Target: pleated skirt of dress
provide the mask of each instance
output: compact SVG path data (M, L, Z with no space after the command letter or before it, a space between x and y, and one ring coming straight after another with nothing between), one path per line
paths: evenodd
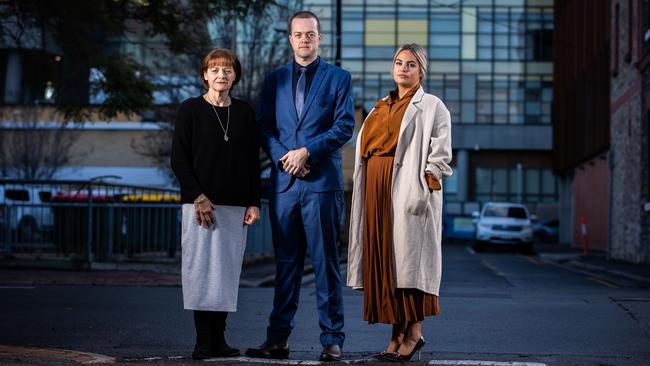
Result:
M396 324L406 321L421 321L427 316L437 315L441 313L437 296L429 294L417 289L397 289L395 282L395 271L393 261L392 224L391 214L392 206L391 196L393 156L371 156L367 162L365 195L364 242L363 258L364 270L364 319L370 323L377 323Z
M237 311L238 290L246 242L247 226L243 224L246 208L237 206L226 206L216 205L214 212L215 223L209 230L198 225L193 204L182 204L182 235L181 239L182 251L182 287L184 308L190 310L218 311L233 312Z

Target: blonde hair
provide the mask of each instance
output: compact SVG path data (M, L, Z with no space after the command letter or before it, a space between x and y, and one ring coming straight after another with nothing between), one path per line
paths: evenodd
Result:
M428 59L425 47L415 43L410 44L405 44L399 47L394 55L392 63L394 65L397 57L401 52L407 50L411 52L415 57L419 65L420 71L420 84L425 79L427 72Z

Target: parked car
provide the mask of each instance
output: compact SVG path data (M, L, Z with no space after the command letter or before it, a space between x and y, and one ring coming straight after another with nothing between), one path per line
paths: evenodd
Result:
M548 243L558 243L559 239L559 219L553 219L551 220L547 220L536 223L533 225L533 229L535 237L539 242Z
M513 245L518 247L524 251L529 253L533 253L533 235L532 222L536 218L529 214L528 210L525 205L514 203L488 202L484 206L480 213L476 210L473 214L476 226L475 233L475 250L483 250L486 244L507 245Z
M2 227L3 236L0 240L4 239L5 231L7 228L9 233L15 233L19 242L29 242L34 240L39 235L43 235L51 232L53 225L53 217L51 208L49 204L52 194L50 191L37 188L39 187L17 186L4 186L0 185L0 227Z

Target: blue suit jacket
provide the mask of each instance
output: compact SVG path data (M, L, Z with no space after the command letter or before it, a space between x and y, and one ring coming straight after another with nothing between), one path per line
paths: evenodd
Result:
M273 71L266 77L261 95L258 116L262 146L273 162L270 188L272 192L283 192L296 179L279 169L279 159L289 151L305 146L310 154L311 171L306 177L300 178L309 190L313 192L337 191L343 189L341 154L340 148L352 137L354 126L354 106L350 72L327 63L321 58L305 100L302 116L298 116L295 108L292 87L292 62Z

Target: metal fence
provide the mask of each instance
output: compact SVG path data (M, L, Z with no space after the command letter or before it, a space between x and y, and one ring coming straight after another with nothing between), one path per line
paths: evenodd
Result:
M108 183L100 180L78 181L44 181L0 180L0 250L7 255L27 253L43 256L74 258L86 261L107 261L134 258L180 258L181 215L179 191L174 190ZM261 222L251 227L248 232L247 255L268 255L272 253L270 229L267 204L263 202Z

